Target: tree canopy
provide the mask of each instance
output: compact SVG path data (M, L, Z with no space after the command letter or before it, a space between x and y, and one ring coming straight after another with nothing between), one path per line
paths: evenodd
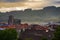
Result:
M54 37L53 40L60 40L60 26L58 26L55 31L54 33Z
M17 33L15 29L7 29L3 30L0 30L0 40L17 40Z

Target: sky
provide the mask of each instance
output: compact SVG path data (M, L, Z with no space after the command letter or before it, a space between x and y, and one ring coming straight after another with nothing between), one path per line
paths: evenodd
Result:
M43 7L50 6L55 6L60 7L60 0L0 0L0 10L1 12L12 11L12 9L15 10L23 10L28 8L37 9L42 9Z

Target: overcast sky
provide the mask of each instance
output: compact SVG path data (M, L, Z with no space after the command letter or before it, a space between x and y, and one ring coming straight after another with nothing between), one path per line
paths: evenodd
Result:
M6 11L6 9L5 8L7 8L8 10L12 10L13 7L13 10L21 10L21 9L32 8L32 9L39 9L39 8L42 8L47 6L56 6L59 7L60 6L60 0L0 0L0 11ZM9 8L9 9L8 8Z

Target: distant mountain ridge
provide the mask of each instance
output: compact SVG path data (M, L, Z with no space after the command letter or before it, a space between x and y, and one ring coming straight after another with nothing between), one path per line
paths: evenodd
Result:
M4 20L2 21L7 20L8 20L8 16L11 15L15 16L14 17L22 20L22 22L44 22L55 21L53 22L58 21L60 21L60 7L51 6L47 6L49 7L46 7L40 10L37 10L27 9L23 11L22 10L20 11L14 11L3 13L0 12L0 20Z

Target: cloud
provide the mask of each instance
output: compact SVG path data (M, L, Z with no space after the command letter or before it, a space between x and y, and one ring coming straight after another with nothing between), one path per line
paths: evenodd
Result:
M16 2L21 1L23 0L0 0L0 2Z
M11 8L15 7L13 8L18 7L22 7L27 8L38 9L43 8L47 6L60 6L59 2L60 4L59 0L0 0L0 8L5 7L10 7L8 8L13 7Z
M60 1L55 1L57 2L53 2L56 4L60 4Z
M50 2L46 1L46 4L44 0L40 1L36 1L38 2L34 1L34 3L32 0L31 2L28 0L24 0L25 2L22 1L23 2L19 2L13 3L15 2L9 3L6 2L5 4L4 2L0 3L1 4L0 7L15 7L13 6L17 7L15 6L21 7L23 4L23 8L25 5L25 7L30 8L41 8L48 5L49 3ZM20 1L21 1L21 0L20 0Z
M51 4L54 6L59 7L60 7L60 0L53 0Z

